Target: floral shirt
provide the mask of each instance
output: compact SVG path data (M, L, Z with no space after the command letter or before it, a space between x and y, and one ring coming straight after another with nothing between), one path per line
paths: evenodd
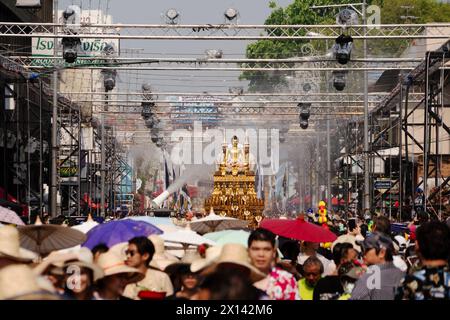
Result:
M266 290L265 290L268 296L271 300L300 300L298 289L297 282L294 276L290 273L274 266L268 276L268 284Z
M418 271L405 277L396 295L396 299L403 300L424 300L439 299L450 300L450 271L448 266L443 266L441 267L427 268L425 267Z

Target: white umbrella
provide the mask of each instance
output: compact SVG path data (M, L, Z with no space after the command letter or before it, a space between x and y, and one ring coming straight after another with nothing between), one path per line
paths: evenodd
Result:
M17 214L13 211L7 208L0 206L0 221L4 223L6 223L18 225L25 225L25 224Z
M188 224L188 227L184 229L178 231L167 233L160 235L166 243L167 242L178 243L182 244L185 249L186 249L191 245L197 246L202 244L215 245L217 244L215 242L204 237L191 230Z
M89 214L87 219L86 222L83 223L78 225L72 226L72 228L82 232L86 234L87 233L93 228L98 225L98 222L97 222L93 220L91 215Z
M192 230L198 232L199 234L203 234L213 232L224 230L241 228L245 228L249 225L247 221L241 220L235 218L217 215L214 212L212 208L211 209L210 214L203 218L191 222L191 226Z

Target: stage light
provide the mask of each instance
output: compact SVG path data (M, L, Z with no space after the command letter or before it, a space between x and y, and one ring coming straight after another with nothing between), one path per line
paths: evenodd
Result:
M172 8L167 10L165 15L166 17L166 23L171 24L177 24L180 15L178 11L176 9Z

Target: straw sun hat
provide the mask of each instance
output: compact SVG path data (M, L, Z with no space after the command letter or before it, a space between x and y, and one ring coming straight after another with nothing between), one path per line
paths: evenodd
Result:
M219 257L221 253L222 247L220 246L213 246L206 249L204 258L199 258L193 261L191 264L190 268L191 272L195 273L200 271L205 268L213 264Z
M21 263L30 263L37 258L36 254L28 250L24 249L20 247L19 232L15 227L9 225L0 227L0 258L4 258L15 261Z
M195 261L196 261L202 258L201 257L197 250L190 250L185 253L185 254L181 260L173 263L167 266L164 270L164 272L168 273L169 275L174 274L178 274L182 273L189 272L191 264Z
M252 281L255 282L263 279L267 276L260 271L251 264L247 249L246 247L240 244L233 243L229 243L224 245L221 249L219 255L217 251L221 248L210 250L215 247L208 248L206 252L206 258L197 262L194 261L191 266L191 271L208 270L212 267L216 270L220 268L232 265L236 265L241 266L249 270L249 275Z
M56 294L44 289L38 278L29 267L25 265L16 264L5 267L0 270L0 300L59 300L60 298Z
M164 241L160 236L156 235L152 235L147 238L153 243L155 250L155 252L152 259L150 263L150 266L161 270L165 270L166 267L170 265L179 261L176 257L170 254L165 251L165 246Z
M104 274L104 278L117 274L124 274L128 278L128 282L131 283L137 282L143 279L145 275L135 268L126 265L122 257L118 253L108 251L108 252L101 254L98 259L97 263L99 267L103 270Z

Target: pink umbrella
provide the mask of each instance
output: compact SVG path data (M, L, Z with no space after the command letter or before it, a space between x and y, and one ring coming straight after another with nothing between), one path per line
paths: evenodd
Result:
M24 223L17 214L13 211L7 208L0 206L0 222L11 224L20 225L25 225Z
M311 242L332 242L337 239L337 236L332 232L314 224L308 222L304 220L304 216L300 216L296 219L265 219L261 222L260 227L268 230L278 235L288 238L306 241Z

